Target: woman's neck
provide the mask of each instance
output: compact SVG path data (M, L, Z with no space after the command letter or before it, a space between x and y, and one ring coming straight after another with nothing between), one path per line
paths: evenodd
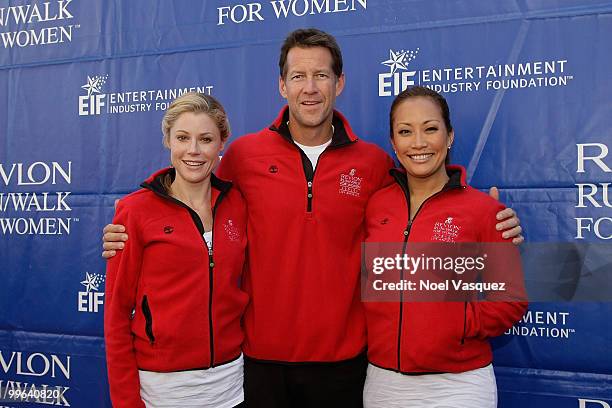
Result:
M442 190L447 183L449 178L444 168L444 172L439 172L434 175L425 178L413 177L407 174L407 179L410 195L410 219L413 219L415 215L425 200Z
M173 182L169 194L180 201L197 211L203 209L210 208L211 198L211 188L210 177L199 183L189 183L177 178Z

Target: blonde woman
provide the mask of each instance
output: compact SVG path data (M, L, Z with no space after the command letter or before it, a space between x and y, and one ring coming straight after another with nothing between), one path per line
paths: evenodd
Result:
M243 336L240 321L248 297L238 286L243 266L246 243L246 208L242 197L230 182L221 180L212 174L229 133L229 125L225 111L219 102L212 97L204 94L188 93L176 99L169 107L162 121L163 142L170 152L172 167L158 171L141 184L142 189L120 200L113 223L125 225L131 236L123 249L107 263L105 318L105 338L111 399L115 407L201 406L222 408L243 405L243 363L241 351Z

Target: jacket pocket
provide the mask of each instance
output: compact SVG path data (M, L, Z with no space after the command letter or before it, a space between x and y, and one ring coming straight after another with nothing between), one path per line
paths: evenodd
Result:
M148 296L144 295L142 301L141 305L143 314L145 318L145 332L151 344L154 344L155 338L153 332L153 320L147 297Z

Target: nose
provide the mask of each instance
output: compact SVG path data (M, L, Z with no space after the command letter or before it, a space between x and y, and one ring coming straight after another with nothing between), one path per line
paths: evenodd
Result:
M318 88L315 81L314 77L312 77L306 79L306 83L304 85L303 91L308 94L313 94L318 92Z
M418 131L415 132L415 136L413 139L413 147L416 148L423 148L427 147L427 142L426 137L422 132Z
M188 150L188 154L192 155L196 155L200 154L201 149L199 144L197 138L192 138L192 140L190 142Z

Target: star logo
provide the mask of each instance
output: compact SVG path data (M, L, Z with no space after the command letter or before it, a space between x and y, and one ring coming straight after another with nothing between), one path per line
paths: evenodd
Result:
M108 75L102 75L94 76L93 78L88 75L87 78L87 83L80 87L88 92L88 97L96 93L101 93L101 89L104 84L108 78Z
M380 64L390 67L390 73L392 74L399 70L407 70L409 62L415 59L419 51L419 47L415 50L405 50L395 51L391 49L389 51L389 59L388 59Z
M98 285L105 280L104 276L97 274L86 272L86 278L85 280L80 282L86 288L86 292L98 291Z

